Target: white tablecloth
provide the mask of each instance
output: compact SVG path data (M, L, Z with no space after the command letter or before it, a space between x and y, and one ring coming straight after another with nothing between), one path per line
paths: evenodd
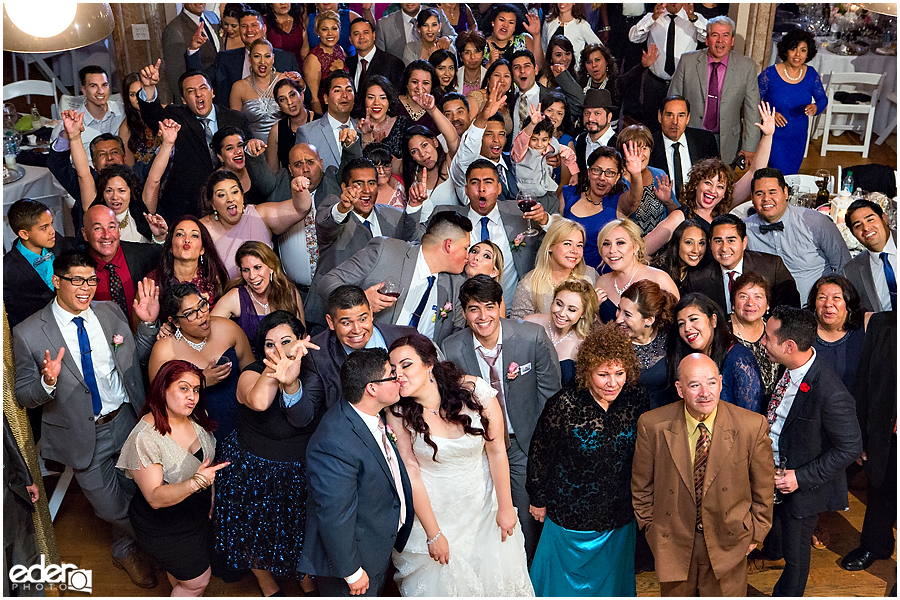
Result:
M54 227L59 233L64 233L64 223L72 219L66 216L69 210L64 200L66 193L47 168L20 165L25 169L26 173L22 179L2 186L3 198L3 241L4 251L8 251L16 236L8 226L7 214L10 206L15 202L23 198L28 198L40 201L49 207L54 216Z
M835 38L817 37L818 53L808 64L816 70L822 78L823 86L827 88L831 72L855 72L878 73L884 74L881 93L875 114L873 130L873 139L884 129L891 120L898 108L886 99L888 92L897 92L897 56L885 56L877 54L872 50L861 56L846 56L835 54L824 48L822 43L829 42L834 42ZM773 42L769 65L779 61L777 57L777 43Z

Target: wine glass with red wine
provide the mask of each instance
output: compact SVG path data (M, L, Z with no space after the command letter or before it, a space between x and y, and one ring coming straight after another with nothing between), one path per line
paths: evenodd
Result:
M519 192L517 196L517 203L519 210L525 213L529 212L535 208L538 203L533 194L526 192ZM537 236L540 232L536 229L533 228L531 219L527 219L527 229L521 233L527 237Z
M401 291L400 283L395 277L386 277L384 284L378 291L382 294L395 298L399 298Z

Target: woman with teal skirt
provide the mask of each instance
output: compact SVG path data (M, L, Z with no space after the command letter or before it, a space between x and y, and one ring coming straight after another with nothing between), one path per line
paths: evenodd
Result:
M631 499L630 483L638 417L647 408L648 395L639 385L640 368L629 338L611 322L592 330L578 350L576 379L547 401L532 438L529 455L526 487L531 501L530 513L544 525L530 573L536 597L636 596L634 568L636 526Z

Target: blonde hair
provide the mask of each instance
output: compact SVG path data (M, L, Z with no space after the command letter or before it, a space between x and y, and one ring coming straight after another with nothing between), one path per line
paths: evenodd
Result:
M531 275L532 302L534 307L540 307L542 303L542 298L554 291L551 278L551 247L567 239L576 231L580 233L583 241L586 242L586 232L582 225L569 219L558 217L553 218L537 254L535 265ZM572 270L568 278L575 278L586 279L587 266L583 257Z
M317 14L314 25L314 31L318 31L319 28L322 21L329 20L335 21L337 24L340 33L341 25L340 17L338 13L332 10L327 10L321 12Z
M606 224L600 231L598 235L597 242L598 249L602 248L603 243L610 234L613 229L620 227L624 229L637 249L636 260L640 263L645 265L649 264L646 254L646 246L642 237L642 232L639 226L626 217L625 219L615 219Z
M599 309L599 303L596 292L592 284L585 279L575 278L570 278L560 283L554 290L554 301L559 293L563 291L568 291L578 294L581 298L583 306L583 313L574 326L575 333L580 339L585 339L589 333L597 316Z
M493 267L497 272L497 276L492 278L498 283L502 283L502 276L504 268L504 260L501 249L497 244L488 239L486 239L472 245L470 249L482 244L487 245L491 248L494 255L493 263Z

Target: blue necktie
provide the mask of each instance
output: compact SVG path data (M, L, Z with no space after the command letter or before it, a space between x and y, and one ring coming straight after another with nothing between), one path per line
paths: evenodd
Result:
M410 319L409 326L417 329L421 316L426 306L432 288L436 278L433 275L428 277L428 285L416 309Z
M485 241L490 239L488 228L488 224L489 220L486 216L481 218L481 241Z
M890 295L892 310L896 310L897 306L897 289L895 273L889 261L889 254L886 252L881 252L880 257L884 265L884 269L886 280Z
M102 409L102 405L99 391L91 356L91 350L90 341L82 317L76 317L72 320L78 328L77 332L83 375L85 381L90 391L92 399L93 415L99 415Z
M371 233L371 224L368 220L364 220L363 223L363 224L370 233Z

